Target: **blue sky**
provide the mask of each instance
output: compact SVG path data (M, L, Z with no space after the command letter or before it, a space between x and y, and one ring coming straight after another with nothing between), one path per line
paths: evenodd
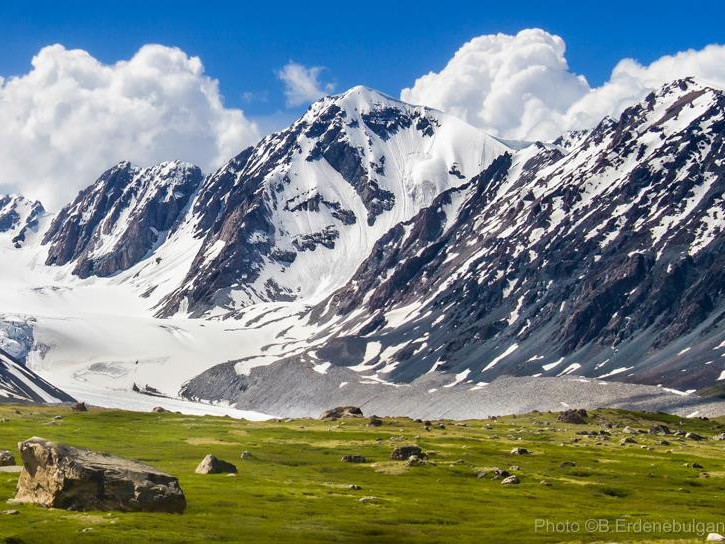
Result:
M69 48L82 48L106 63L128 58L146 42L176 46L201 58L209 75L219 80L227 106L241 107L251 117L286 111L282 86L274 72L292 59L302 64L327 67L321 77L335 82L338 91L362 82L393 95L430 70L440 70L462 44L476 35L500 32L513 33L528 27L539 27L563 37L567 45L567 58L572 71L585 75L592 85L602 84L619 58L633 57L645 64L665 54L725 41L723 1L595 2L426 2L229 2L147 1L3 2L0 6L0 76L27 73L31 57L46 45L59 42Z

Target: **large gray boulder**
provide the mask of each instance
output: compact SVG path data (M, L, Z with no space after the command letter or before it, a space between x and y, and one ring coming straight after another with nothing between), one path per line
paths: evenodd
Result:
M17 485L16 500L48 507L75 510L113 510L182 513L186 506L186 500L177 478L144 464L108 454L54 443L41 438L34 437L18 444L23 466Z

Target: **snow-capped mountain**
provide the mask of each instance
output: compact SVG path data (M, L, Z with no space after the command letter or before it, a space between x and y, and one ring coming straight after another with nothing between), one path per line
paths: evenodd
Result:
M159 315L166 316L182 311L199 318L213 308L226 313L259 301L317 300L346 282L382 233L426 207L441 192L476 174L507 148L503 144L455 118L430 109L407 105L364 87L356 87L341 95L322 99L311 106L307 113L286 130L266 137L256 147L245 150L206 180L193 204L189 229L202 243L182 283L160 303Z
M18 248L22 246L31 232L36 232L38 228L38 221L46 213L41 203L36 201L31 201L22 196L12 195L0 195L0 236L10 241L14 247Z
M567 135L553 144L536 144L514 154L505 154L465 186L446 191L412 220L387 231L347 285L314 309L313 318L336 331L321 350L337 344L336 354L344 354L332 364L357 365L367 374L393 381L408 381L433 370L446 370L471 383L488 382L502 375L558 376L568 374L694 388L712 384L722 377L725 366L725 231L725 94L686 78L666 86L624 112L619 120L606 119L590 132Z
M725 94L687 78L665 86L615 119L605 119L593 130L566 133L554 142L507 145L446 114L398 101L364 87L318 101L288 129L268 136L205 178L197 168L179 161L142 169L121 162L52 219L39 213L33 240L10 250L18 272L0 269L0 281L13 280L2 303L17 314L48 313L33 326L39 333L30 353L31 368L62 377L61 385L129 388L138 381L175 396L183 382L186 397L236 402L279 394L266 388L280 374L285 390L304 379L291 365L325 381L318 389L340 388L358 376L359 384L419 383L416 392L436 391L441 383L472 390L505 375L598 378L697 390L725 378L723 242Z
M187 313L194 317L228 314L256 302L319 299L345 283L382 233L426 207L441 192L475 175L508 147L455 118L427 108L408 105L364 87L356 87L341 95L322 99L288 129L265 138L256 146L245 150L203 181L197 167L177 162L141 169L124 162L109 170L57 215L42 241L48 245L47 265L70 265L78 277L109 276L129 270L125 277L161 316Z
M178 221L203 178L199 167L177 161L165 163L148 168L137 168L126 162L120 163L106 172L92 185L80 193L75 200L56 216L43 238L43 244L48 245L47 265L64 265L72 263L74 274L82 278L93 276L109 276L128 269L150 255L162 242Z

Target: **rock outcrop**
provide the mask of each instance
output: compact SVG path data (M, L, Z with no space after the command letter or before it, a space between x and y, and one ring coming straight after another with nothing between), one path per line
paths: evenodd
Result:
M334 420L342 418L350 418L363 417L363 412L359 407L351 406L341 406L326 411L322 413L319 419L324 420Z
M177 478L144 464L112 455L55 443L36 437L18 444L23 467L17 486L16 500L48 507L75 510L112 510L181 513L185 510L186 500Z

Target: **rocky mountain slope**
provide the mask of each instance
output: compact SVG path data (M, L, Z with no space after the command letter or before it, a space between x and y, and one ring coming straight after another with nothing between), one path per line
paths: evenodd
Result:
M0 403L12 402L16 403L21 402L38 403L73 402L73 398L49 383L23 365L6 351L0 348Z
M725 94L690 80L681 80L666 86L624 112L620 120L604 119L593 131L571 135L551 145L535 144L515 154L505 154L465 186L447 191L409 222L400 224L384 235L347 285L315 308L312 319L329 325L334 332L318 355L325 354L333 364L355 365L390 381L409 381L431 370L446 370L471 383L488 382L502 375L582 375L695 389L720 379L725 351L725 274L725 234L722 229L725 206Z
M187 163L175 162L165 163L149 168L139 168L123 161L107 171L93 184L79 194L76 199L56 216L43 238L43 244L48 246L47 265L72 265L73 274L83 278L91 276L110 276L128 269L150 255L164 240L170 230L175 227L203 178L200 168Z
M0 195L0 235L9 238L15 248L19 248L23 246L29 233L37 231L39 225L38 222L41 217L45 215L45 211L41 203L37 201L30 201L24 197L15 195Z

